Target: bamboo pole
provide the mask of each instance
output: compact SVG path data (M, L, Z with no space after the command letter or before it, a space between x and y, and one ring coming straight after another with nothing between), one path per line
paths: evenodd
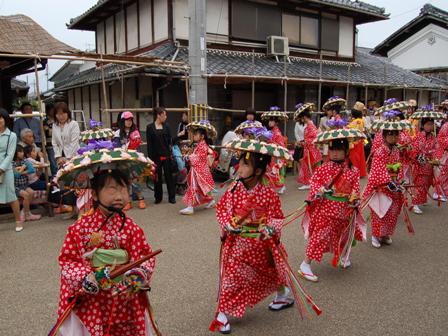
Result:
M34 69L36 85L36 94L38 102L39 107L39 111L41 115L39 119L40 124L41 140L41 144L42 148L41 149L43 153L45 161L49 163L49 159L46 148L46 137L44 128L43 123L43 116L44 114L42 102L40 94L40 90L38 73L37 66L37 58L35 58L34 61ZM49 181L48 168L45 168L44 171L45 180L47 188L47 194L49 190Z
M28 54L16 54L0 53L0 57L16 58L37 59L51 59L72 61L77 60L88 61L92 62L105 63L110 63L128 65L138 65L170 68L188 70L188 66L181 62L160 60L158 59L151 59L147 61L139 60L139 61L128 59L116 59L116 57L109 58L105 57L101 57L102 54L98 54L98 58L94 57L74 55L50 55Z

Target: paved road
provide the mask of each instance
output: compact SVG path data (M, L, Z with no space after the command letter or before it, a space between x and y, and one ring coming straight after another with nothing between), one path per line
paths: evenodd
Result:
M267 310L268 300L249 310L242 321L232 321L233 335L317 335L322 336L373 335L419 335L448 335L448 211L446 207L438 208L436 204L431 204L424 208L424 216L413 216L416 233L414 237L407 235L404 224L400 221L393 245L376 250L368 244L357 245L352 256L353 268L344 271L331 267L328 255L320 265L315 266L315 271L320 277L319 284L305 283L305 287L324 311L320 317L301 321L295 309L274 313ZM161 248L165 251L158 258L151 295L159 325L164 335L209 335L207 329L215 311L218 274L218 230L213 210L200 211L190 217L176 214L183 205L173 204L150 205L146 210L131 210L130 214L143 228L153 248ZM57 256L69 223L57 217L28 224L23 232L18 234L13 231L13 224L3 221L0 226L0 335L46 335L56 319L59 279ZM297 268L304 255L304 239L296 223L286 228L283 237L293 267ZM282 198L284 212L292 211L304 200L305 192L296 191L293 179L288 177L289 190Z

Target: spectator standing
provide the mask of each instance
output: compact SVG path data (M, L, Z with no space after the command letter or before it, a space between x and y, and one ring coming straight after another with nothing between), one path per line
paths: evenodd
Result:
M182 119L178 126L177 131L177 136L179 141L188 140L188 133L186 129L186 127L188 124L188 114L185 112L183 112L182 115Z
M80 131L78 123L71 118L71 113L66 103L60 102L55 105L55 121L52 130L52 143L55 155L55 157L58 167L60 167L68 160L75 156L80 146L79 145Z
M13 123L8 113L5 109L0 108L0 204L9 204L13 211L16 223L16 232L19 232L23 230L23 221L20 217L20 206L15 191L14 176L12 164L17 144L17 137L15 133L11 131Z
M32 117L30 118L26 117L22 117L16 119L14 123L14 132L18 135L20 135L22 130L26 128L31 129L34 135L34 141L37 146L40 147L42 146L42 138L41 133L40 122L38 118ZM33 110L31 104L26 102L21 105L20 109L23 114L32 114Z
M154 118L154 122L148 125L146 130L148 155L155 163L157 168L156 171L157 175L154 187L155 204L161 203L163 196L163 190L162 185L164 176L168 191L169 202L173 204L176 203L175 194L175 187L173 175L176 171L174 171L173 166L175 165L171 150L172 144L172 138L170 129L166 122L167 118L167 111L162 107L155 107L153 112Z

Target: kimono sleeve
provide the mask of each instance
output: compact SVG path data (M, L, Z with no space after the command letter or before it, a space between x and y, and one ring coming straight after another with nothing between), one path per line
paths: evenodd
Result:
M312 200L320 188L324 186L324 182L322 178L325 174L325 170L327 169L327 165L322 165L324 166L319 167L312 176L311 178L310 185L310 191L307 200Z
M274 228L277 234L280 235L283 227L284 219L284 215L281 208L281 204L279 196L271 189L270 190L267 196L268 196L269 202L267 202L267 208L268 206L266 224Z
M59 258L59 264L61 268L61 282L69 292L74 293L80 289L83 280L92 270L90 262L82 257L81 244L79 234L75 229L76 222L74 225L70 227L64 241Z
M384 146L380 148L374 155L370 172L369 183L370 188L365 192L368 192L365 196L367 196L376 188L380 186L387 185L391 180L391 179L386 167L388 158L387 148Z
M230 190L227 190L223 195L217 204L216 209L216 215L218 223L222 231L224 231L224 227L231 222L232 216L233 214L232 195Z
M142 229L136 224L132 221L133 228L131 242L130 246L131 251L130 254L133 261L140 259L149 254L153 252L152 248L148 242ZM147 273L147 278L149 282L152 276L155 266L156 261L156 257L155 257L141 264L140 267L144 269Z

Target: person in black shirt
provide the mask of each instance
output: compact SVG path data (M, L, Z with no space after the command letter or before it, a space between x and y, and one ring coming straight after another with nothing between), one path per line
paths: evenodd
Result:
M179 141L186 140L188 140L188 132L186 131L186 127L188 124L188 116L187 112L183 112L182 115L182 119L178 126L177 131L177 137Z
M154 187L155 203L157 204L161 202L163 198L163 188L162 190L163 178L162 173L164 173L165 180L167 185L169 200L172 204L176 203L175 194L175 185L173 175L173 158L171 150L172 146L172 138L169 126L166 124L167 114L166 110L160 106L153 109L154 122L148 125L146 129L148 155L150 159L154 161L157 167L156 170L157 175Z

